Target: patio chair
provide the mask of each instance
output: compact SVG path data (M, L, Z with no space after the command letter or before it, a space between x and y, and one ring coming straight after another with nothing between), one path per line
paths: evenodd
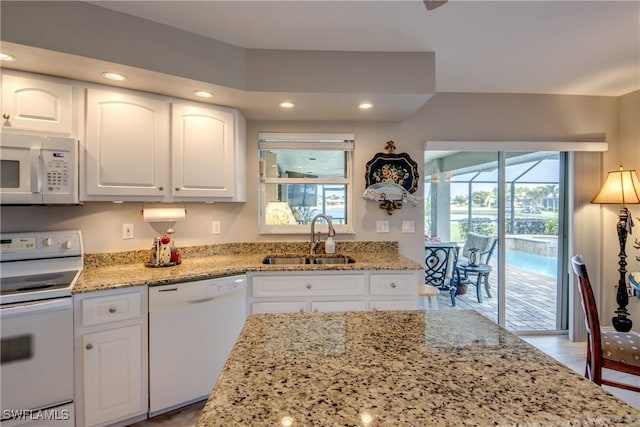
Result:
M469 237L464 245L467 250L467 256L471 249L476 248L480 250L480 255L479 264L474 266L470 265L468 260L465 256L464 261L459 262L456 268L456 284L459 288L462 285L476 285L476 294L478 303L482 303L482 293L481 289L483 284L487 297L491 298L489 282L489 276L493 268L488 265L496 248L497 242L497 238L490 236L485 236L469 233ZM461 255L460 260L464 259Z
M442 244L425 245L425 286L421 288L419 294L422 296L432 296L433 290L429 287L434 287L439 291L449 291L451 294L452 304L455 305L455 294L456 288L452 280L454 274L458 256L459 247L454 243L446 243Z
M572 267L578 279L578 289L580 293L582 306L585 317L585 323L588 335L586 364L585 369L585 377L599 385L606 385L633 391L640 392L640 387L634 385L602 379L602 369L608 369L634 375L640 375L640 334L634 331L626 332L619 332L612 329L601 329L595 299L586 268L581 255L577 255L572 258Z

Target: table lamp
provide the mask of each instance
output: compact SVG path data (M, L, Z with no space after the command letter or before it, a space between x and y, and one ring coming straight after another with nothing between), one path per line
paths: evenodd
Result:
M633 225L633 220L626 206L628 204L640 204L640 181L635 170L625 170L620 165L620 170L609 172L606 180L600 191L592 201L592 203L607 204L617 204L621 205L618 216L617 231L620 249L619 256L619 278L616 299L618 306L612 319L613 327L620 332L627 332L631 330L632 322L628 317L629 313L626 307L629 302L626 280L626 254L625 250L627 237L631 232Z

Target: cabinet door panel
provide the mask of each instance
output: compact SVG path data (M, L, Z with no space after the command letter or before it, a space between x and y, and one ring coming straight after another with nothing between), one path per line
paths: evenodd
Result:
M174 199L200 197L232 197L234 193L234 169L235 165L234 148L234 118L233 113L221 108L206 108L177 104L172 104L172 176L173 188L172 192Z
M3 127L10 129L71 134L72 128L72 86L65 84L44 80L18 76L2 75L2 114L7 115L9 119L3 119Z
M257 302L252 304L252 313L288 313L305 312L307 309L307 305L306 301L276 301L274 302Z
M120 93L114 93L88 88L87 99L86 180L86 195L109 196L133 196L150 197L154 200L162 200L164 196L167 164L167 148L166 107L164 101Z
M140 324L127 327L84 335L82 341L83 346L84 402L85 423L88 427L135 414L143 409L142 394L142 333Z

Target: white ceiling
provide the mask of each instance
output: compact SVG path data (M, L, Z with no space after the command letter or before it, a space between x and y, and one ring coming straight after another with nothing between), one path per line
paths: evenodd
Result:
M74 17L76 9L88 8L98 24L108 11L113 25L113 10L228 43L242 48L263 49L387 52L435 52L435 92L552 94L620 96L640 89L640 0L610 1L566 0L511 1L451 0L436 10L428 11L421 0L291 1L118 1L66 2L57 9ZM238 108L249 120L330 120L403 121L430 100L431 93L389 92L364 93L253 91L224 86L213 80L200 81L122 63L117 64L86 57L47 49L38 44L19 44L3 39L2 50L15 55L18 60L3 67L107 84L101 76L103 70L123 72L130 78L118 86ZM76 34L69 25L53 26L48 31L59 31L55 38L63 40ZM193 90L205 87L216 94L207 101L193 97ZM33 28L33 22L21 23L20 19L31 19L28 14L14 14L14 27ZM41 18L55 23L60 16L46 18L55 2L45 2ZM276 106L283 100L296 102L295 109L285 110ZM372 102L374 109L363 111L354 106L364 100ZM4 20L12 9L7 1L0 1ZM39 2L16 2L23 5Z
M533 93L620 96L640 89L640 0L614 1L470 1L452 0L436 10L427 11L422 0L398 1L99 1L90 3L247 48L310 50L436 52L436 92Z

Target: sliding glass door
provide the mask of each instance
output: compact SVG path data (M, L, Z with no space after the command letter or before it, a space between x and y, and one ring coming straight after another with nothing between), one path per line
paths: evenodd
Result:
M561 268L565 255L563 235L565 213L564 200L564 176L566 156L558 152L435 152L425 151L425 216L426 244L435 241L456 242L461 249L457 269L458 273L465 272L467 284L466 294L457 296L455 308L473 309L513 331L555 331L567 328L567 282ZM466 274L479 269L465 269L464 265L469 263L469 249L478 249L482 273ZM451 307L444 297L440 307Z

